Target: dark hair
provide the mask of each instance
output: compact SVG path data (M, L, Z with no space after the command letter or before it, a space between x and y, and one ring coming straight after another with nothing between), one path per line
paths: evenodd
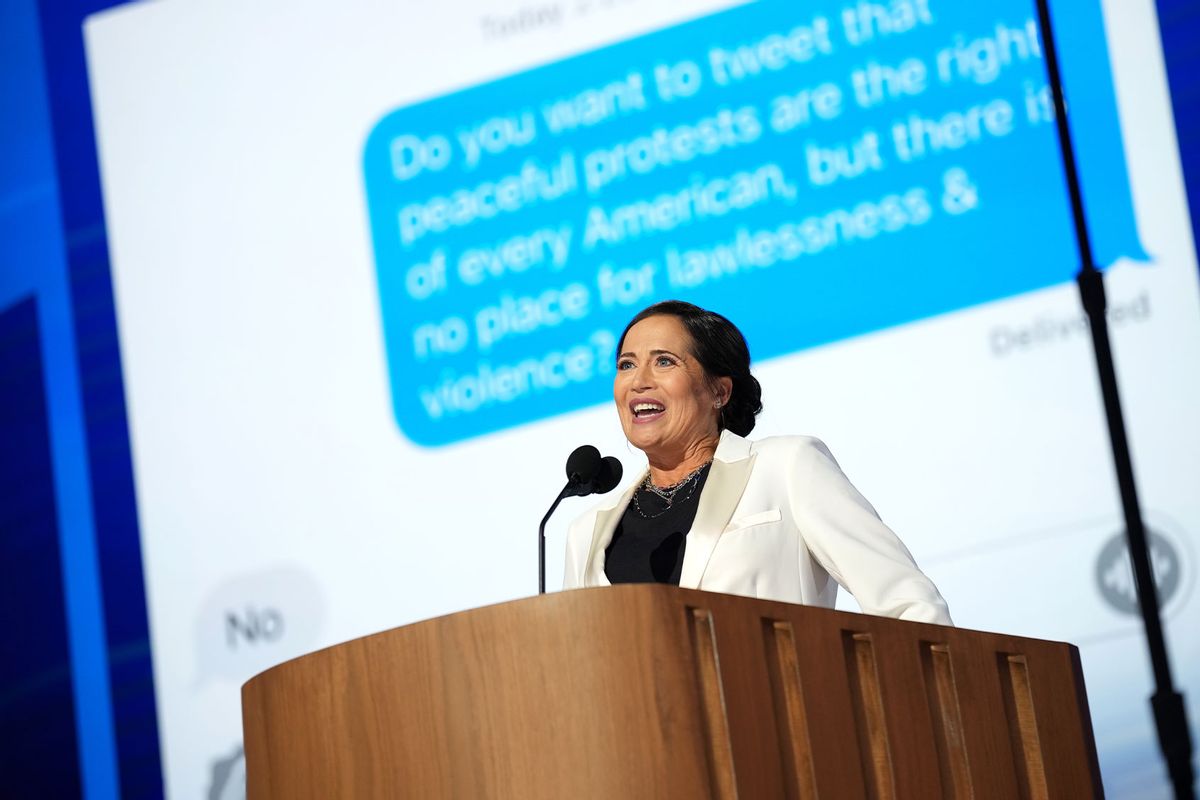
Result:
M760 384L750 371L750 355L747 343L741 331L724 316L683 301L667 300L652 305L639 312L626 326L618 340L617 353L621 352L626 335L636 323L653 316L668 315L677 318L683 325L692 339L694 356L700 364L709 378L728 377L732 379L732 390L729 398L719 411L718 430L727 429L740 436L746 436L754 429L757 415L762 409Z

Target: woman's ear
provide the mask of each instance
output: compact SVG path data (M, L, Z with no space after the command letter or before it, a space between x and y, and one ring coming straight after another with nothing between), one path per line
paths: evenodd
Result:
M717 408L722 408L728 404L732 393L732 378L726 376L715 379L713 388L716 396L715 401Z

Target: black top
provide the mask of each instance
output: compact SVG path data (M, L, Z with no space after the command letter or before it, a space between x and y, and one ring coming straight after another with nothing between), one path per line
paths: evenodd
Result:
M696 515L699 498L711 465L707 465L676 492L670 506L659 496L644 488L639 487L624 513L605 552L605 574L611 583L642 583L653 582L679 585L687 535Z

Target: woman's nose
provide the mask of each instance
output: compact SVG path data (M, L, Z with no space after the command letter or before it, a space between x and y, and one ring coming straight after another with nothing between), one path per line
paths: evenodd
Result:
M645 390L653 387L653 374L648 364L644 364L634 368L633 383L634 390Z
M617 371L615 388L621 391L631 391L636 392L645 391L653 387L652 375L646 368L639 366Z

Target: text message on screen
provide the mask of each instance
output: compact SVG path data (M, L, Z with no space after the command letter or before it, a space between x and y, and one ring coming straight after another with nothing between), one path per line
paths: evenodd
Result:
M767 358L1060 283L1078 270L1039 30L1029 2L975 4L934 0L749 5L392 112L379 121L366 140L364 167L395 418L404 434L421 445L442 445L595 404L609 396L617 335L634 311L671 296L727 314L745 331L756 359ZM1099 34L1073 36L1062 57L1098 262L1145 257L1137 238L1098 4L1073 0L1059 4L1058 17Z

